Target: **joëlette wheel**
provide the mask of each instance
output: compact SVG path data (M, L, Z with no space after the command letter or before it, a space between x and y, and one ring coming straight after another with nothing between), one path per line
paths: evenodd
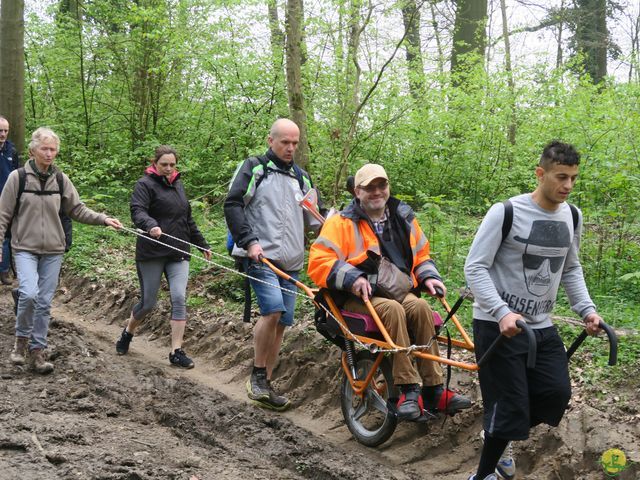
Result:
M393 381L389 359L384 358L374 375L370 384L362 398L354 392L345 374L343 378L341 389L341 405L344 418L350 431L357 441L367 446L373 447L383 444L393 433L397 424L397 416L387 408L387 401L392 394ZM355 359L357 379L365 379L375 362L375 355L365 350L357 352Z

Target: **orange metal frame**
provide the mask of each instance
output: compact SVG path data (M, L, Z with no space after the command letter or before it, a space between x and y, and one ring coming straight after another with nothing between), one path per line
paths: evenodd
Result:
M397 349L406 348L395 344L370 301L364 302L367 308L383 337L385 341L351 333L348 328L346 322L339 309L328 292L324 292L324 298L332 314L335 318L345 338L352 340L357 340L365 344L374 345L382 349ZM385 353L381 352L376 357L373 367L364 380L356 380L349 369L345 352L342 356L342 367L355 393L362 397L370 384L376 371L383 359ZM471 371L479 370L478 364L473 363L457 361L414 350L409 353L419 358L433 361ZM462 339L451 339L451 344L456 347L462 348L470 351L474 351L474 344L455 314L450 317L450 321L454 324ZM262 258L263 262L268 266L279 276L292 282L312 299L316 298L314 290L294 279L273 265L269 260ZM440 301L447 313L451 312L451 308L444 298L440 297ZM439 335L437 339L439 343L448 344L448 338Z

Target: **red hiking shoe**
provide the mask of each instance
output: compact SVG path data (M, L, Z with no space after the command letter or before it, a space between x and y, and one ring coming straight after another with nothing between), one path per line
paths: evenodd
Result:
M422 398L425 409L432 411L436 411L448 414L454 414L461 410L469 408L472 406L472 402L466 397L451 390L443 388L442 384L437 386L425 387L422 388Z

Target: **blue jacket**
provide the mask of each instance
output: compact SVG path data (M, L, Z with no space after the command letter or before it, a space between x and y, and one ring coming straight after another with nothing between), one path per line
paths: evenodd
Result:
M19 156L13 144L8 139L0 150L0 191L3 189L10 173L20 167Z

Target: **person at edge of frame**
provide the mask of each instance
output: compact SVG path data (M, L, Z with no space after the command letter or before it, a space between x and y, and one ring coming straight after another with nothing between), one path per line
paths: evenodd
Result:
M476 234L465 263L465 277L474 295L473 320L476 358L480 358L500 334L510 338L501 344L479 373L484 412L482 437L483 447L477 471L468 480L502 478L510 480L517 474L511 441L528 439L530 428L541 423L557 427L572 396L565 348L551 319L551 313L556 302L559 285L563 285L573 311L583 319L588 333L596 335L601 319L588 293L578 255L583 224L581 211L566 202L578 178L580 155L572 145L554 140L545 146L535 170L538 185L534 191L513 197L506 203L497 203L490 208ZM526 369L527 339L516 325L517 320L523 320L534 330L537 342L537 361L534 369ZM511 228L503 239L503 229L509 207L512 211Z

